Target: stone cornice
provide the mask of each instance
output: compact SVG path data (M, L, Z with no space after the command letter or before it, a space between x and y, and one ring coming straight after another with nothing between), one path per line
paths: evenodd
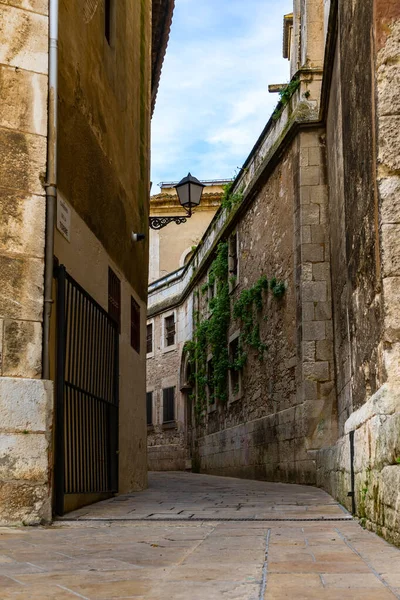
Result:
M172 194L162 193L150 198L150 216L159 212L164 213L173 211L177 214L185 215L185 212L180 205L176 194ZM223 193L217 193L203 193L201 204L196 208L196 212L216 211L220 206Z

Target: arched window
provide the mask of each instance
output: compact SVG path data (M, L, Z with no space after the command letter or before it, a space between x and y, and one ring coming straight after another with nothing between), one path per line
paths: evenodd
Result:
M180 267L183 267L187 265L191 259L194 253L195 249L192 247L188 248L182 253L180 260Z

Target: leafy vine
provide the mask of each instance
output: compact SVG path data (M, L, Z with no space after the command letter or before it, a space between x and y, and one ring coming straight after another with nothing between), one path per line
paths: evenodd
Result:
M282 113L284 109L294 94L300 86L300 80L297 78L295 78L279 92L280 99L278 104L271 118L275 121L278 120Z
M207 281L199 288L204 296L211 287L215 293L208 301L209 317L202 320L199 312L195 313L195 330L193 340L186 343L185 350L188 354L192 369L192 383L196 390L193 396L195 400L196 416L201 417L208 402L214 403L215 399L224 404L228 399L227 384L229 369L240 371L247 362L246 346L257 351L259 360L262 361L267 348L260 335L260 317L264 303L264 297L270 288L275 297L281 298L285 291L285 284L274 277L269 281L263 274L252 287L243 290L231 309L231 300L229 286L228 242L219 242L215 259L210 268ZM232 319L241 323L241 331L237 353L235 357L230 358L228 344L228 331ZM210 375L207 360L211 353L213 367ZM212 397L208 398L207 387L212 393Z
M221 201L221 206L229 212L237 205L241 203L243 199L243 191L241 190L233 193L233 186L234 182L230 182L230 183L224 186L224 194Z
M268 279L264 274L251 288L243 290L240 295L233 308L233 318L240 321L242 325L241 340L241 349L244 343L257 351L259 359L262 360L265 352L267 348L266 344L261 341L260 332L260 327L257 318L257 313L261 312L263 305L263 292L268 290Z

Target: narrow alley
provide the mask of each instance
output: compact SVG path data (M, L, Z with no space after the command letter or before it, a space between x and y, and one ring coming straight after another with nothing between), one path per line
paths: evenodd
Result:
M324 491L312 487L225 478L180 472L150 474L149 489L143 492L124 495L75 511L48 527L28 528L4 528L0 530L0 599L43 599L65 600L76 598L95 600L131 598L151 600L208 600L223 598L234 600L328 599L381 600L400 598L400 551L374 534L364 530L345 510Z

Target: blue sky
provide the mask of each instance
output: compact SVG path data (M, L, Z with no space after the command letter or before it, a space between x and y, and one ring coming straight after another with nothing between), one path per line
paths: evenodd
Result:
M158 182L179 180L190 171L200 179L232 178L245 160L270 116L278 99L277 94L268 94L268 84L287 82L289 78L289 62L282 58L283 15L292 11L293 0L190 0L177 0L169 44L163 68L157 102L152 124L152 193L158 193Z

